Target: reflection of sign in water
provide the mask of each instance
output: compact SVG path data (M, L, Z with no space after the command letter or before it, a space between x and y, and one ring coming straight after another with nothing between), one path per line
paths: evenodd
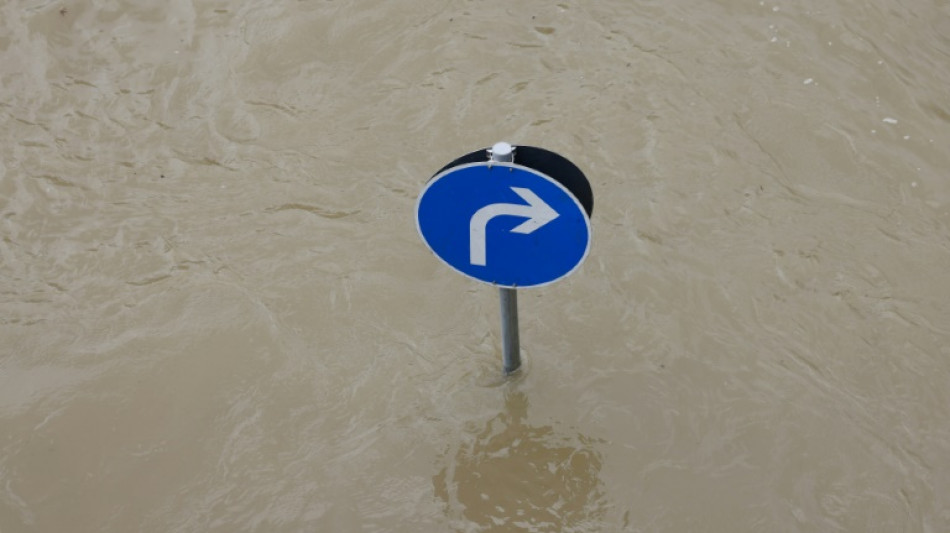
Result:
M560 435L550 426L530 426L525 423L528 402L524 394L517 393L507 396L505 411L489 421L472 442L463 443L453 457L445 457L446 464L434 478L435 492L444 502L450 516L461 521L478 524L479 530L500 531L562 531L585 530L603 521L606 510L603 487L599 475L602 465L601 455L592 447L596 441L582 435L570 436Z

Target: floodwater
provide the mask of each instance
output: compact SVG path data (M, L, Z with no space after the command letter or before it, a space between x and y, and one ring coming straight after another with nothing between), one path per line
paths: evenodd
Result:
M950 528L950 6L947 0L496 1L490 0L57 1L6 0L0 14L0 532L550 532L947 532ZM586 172L594 189L593 245L586 263L567 280L519 294L525 370L513 380L500 379L498 291L450 271L425 248L414 226L415 198L427 179L450 160L500 140L561 152Z

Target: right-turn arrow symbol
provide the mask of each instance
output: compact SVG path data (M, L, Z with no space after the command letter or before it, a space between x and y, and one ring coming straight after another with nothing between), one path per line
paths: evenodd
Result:
M498 216L515 216L529 219L509 231L515 233L530 234L558 217L558 212L553 209L530 189L518 187L510 187L512 191L519 195L527 204L513 204L503 203L491 204L481 208L472 216L470 223L470 263L473 265L486 266L486 229L489 221Z

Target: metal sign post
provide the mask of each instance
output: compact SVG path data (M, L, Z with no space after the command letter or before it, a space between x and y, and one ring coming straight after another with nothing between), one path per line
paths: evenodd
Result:
M554 152L530 146L515 147L500 141L491 148L472 152L453 161L436 173L423 188L416 205L416 224L423 241L442 262L463 275L499 288L502 325L502 345L505 375L512 374L521 367L516 289L545 286L576 271L589 252L591 239L590 217L593 206L593 195L588 180L574 164Z
M519 369L521 364L519 337L517 290L509 288L500 288L500 303L502 327L503 351L503 370L506 375L510 375Z
M503 370L506 375L510 375L519 369L521 365L517 297L517 288L500 287L500 306L503 360ZM514 159L514 150L510 144L503 142L494 144L491 150L491 161L498 162L512 163Z

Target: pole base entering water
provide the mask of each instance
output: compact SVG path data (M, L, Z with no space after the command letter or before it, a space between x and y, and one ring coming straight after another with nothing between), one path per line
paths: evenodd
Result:
M519 341L518 309L517 304L517 290L509 288L500 288L500 305L502 325L503 368L505 375L509 375L520 369L521 363Z

